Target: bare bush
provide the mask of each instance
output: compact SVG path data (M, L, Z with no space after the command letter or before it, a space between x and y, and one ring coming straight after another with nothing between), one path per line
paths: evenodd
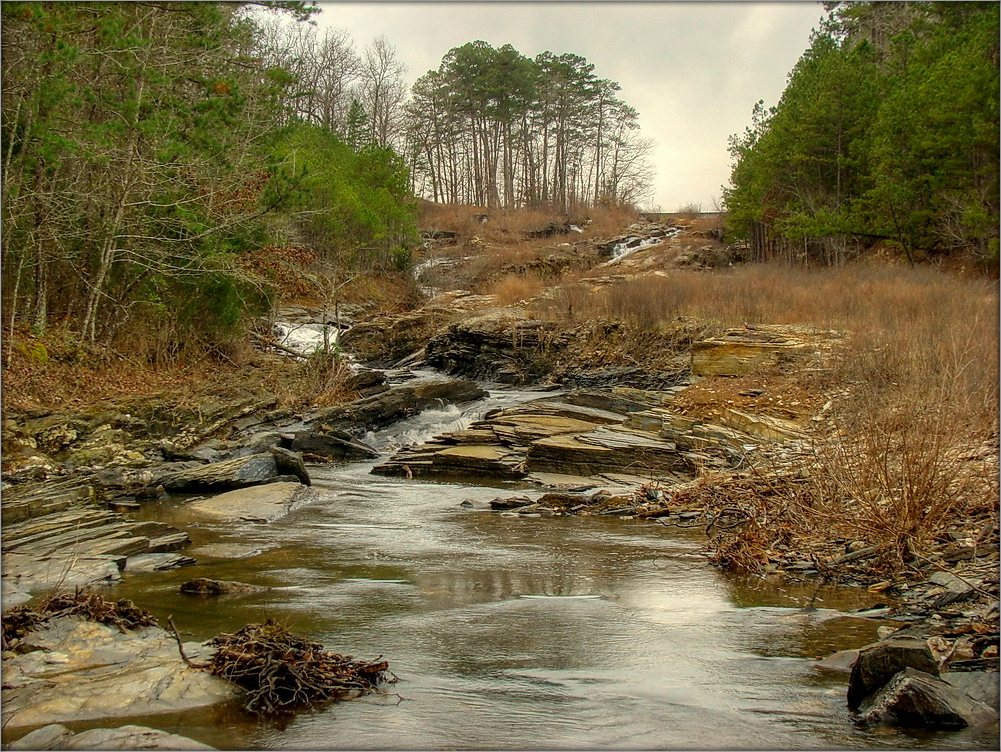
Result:
M508 274L495 281L486 288L484 293L496 296L499 303L503 305L515 304L529 300L540 294L544 288L542 281L535 275L528 275Z

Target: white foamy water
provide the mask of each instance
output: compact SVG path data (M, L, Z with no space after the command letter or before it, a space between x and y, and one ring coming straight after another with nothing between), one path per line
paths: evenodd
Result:
M273 332L279 344L303 356L307 356L318 350L322 350L325 342L325 331L329 346L333 347L338 339L338 330L335 326L313 323L274 322L273 327Z

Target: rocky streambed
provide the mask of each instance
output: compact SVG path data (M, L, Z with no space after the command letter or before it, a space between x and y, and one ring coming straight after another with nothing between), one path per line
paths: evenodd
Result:
M754 467L758 457L795 460L808 450L801 423L727 405L701 417L675 409L675 401L695 378L738 377L766 368L808 367L830 342L831 333L808 333L779 328L733 331L694 345L686 368L666 373L640 369L607 372L592 386L568 386L523 395L493 408L477 408L488 391L463 376L518 382L538 380L558 350L573 346L569 338L488 313L454 322L412 357L453 374L424 371L358 371L359 400L295 415L258 396L217 405L181 427L116 412L90 416L22 416L5 420L5 478L3 498L3 608L52 589L130 581L154 570L174 584L188 567L198 568L197 550L239 545L267 561L269 527L289 539L289 520L319 513L318 499L331 498L325 463L358 462L396 491L429 481L450 489L454 514L485 513L524 523L539 517L606 520L683 534L695 526L702 536L716 519L675 492L709 472L736 473ZM945 551L936 565L912 579L905 598L879 599L886 588L874 588L854 618L872 623L898 642L873 642L865 680L852 677L853 709L868 722L897 722L946 728L974 726L996 736L997 680L997 577L991 577L990 530L968 556ZM119 637L83 623L59 622L5 654L4 715L6 734L51 720L130 717L216 704L227 693L188 687L187 670L166 634L154 632ZM432 413L444 419L389 453L386 432ZM790 550L773 570L786 581L819 576L816 567ZM99 703L101 682L123 681L133 701ZM837 563L866 586L863 549L855 549ZM153 505L174 504L182 500L181 512L161 522L135 512ZM244 531L237 537L188 545L200 529ZM834 671L867 664L856 653L827 661ZM63 730L48 729L44 744L70 745ZM476 486L481 491L462 499L462 488Z

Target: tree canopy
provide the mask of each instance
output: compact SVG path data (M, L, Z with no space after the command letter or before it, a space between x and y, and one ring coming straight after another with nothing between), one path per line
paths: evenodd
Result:
M886 3L849 2L828 4L830 15L792 71L779 104L766 110L761 102L755 109L750 128L731 139L732 175L724 195L731 231L750 239L759 258L781 255L838 263L876 239L891 240L907 258L965 252L983 264L994 265L998 259L999 78L998 71L999 9L997 3Z
M474 41L448 51L437 70L429 71L416 82L406 109L406 153L410 162L416 191L440 202L475 204L490 207L553 206L565 211L602 203L636 203L647 190L651 171L645 159L651 144L637 137L638 113L615 95L621 86L594 73L594 65L579 55L544 52L530 60L508 44L495 48L484 41Z
M316 246L322 261L366 267L391 265L414 235L414 210L408 207L407 174L396 155L376 142L376 132L365 128L349 147L328 129L304 123L305 114L289 107L303 86L314 86L266 55L266 14L290 17L293 28L311 15L311 7L299 2L268 3L265 16L233 3L4 3L2 7L2 197L4 326L30 323L39 334L55 321L74 332L81 342L119 343L132 352L147 344L150 357L171 357L184 349L221 348L240 332L245 315L265 311L275 287L246 258L275 244Z

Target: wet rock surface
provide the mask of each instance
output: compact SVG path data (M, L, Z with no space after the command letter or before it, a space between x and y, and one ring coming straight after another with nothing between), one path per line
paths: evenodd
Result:
M180 592L195 595L213 596L220 595L236 595L263 592L270 588L243 582L211 579L202 577L187 581L180 586Z
M270 483L292 476L308 486L310 479L300 457L277 451L269 451L184 469L174 473L169 473L163 477L162 484L169 493L195 493L207 491L222 491Z
M234 490L189 503L186 508L193 515L221 521L245 521L266 523L277 521L316 497L307 487L297 482L278 482Z
M956 730L998 721L997 710L971 697L968 693L933 675L911 667L907 667L894 675L876 694L866 700L859 709L859 720L863 723L870 724L890 722L896 725L929 729Z
M30 632L15 648L16 654L5 659L2 716L6 730L47 724L106 718L127 718L202 707L226 701L236 696L236 690L230 683L184 664L173 636L158 627L124 631L77 617L64 617L54 619ZM207 650L197 643L186 643L185 652L189 658L205 658Z
M151 565L148 556L158 556L157 569L177 566L192 561L176 553L190 542L189 534L168 524L155 521L137 522L111 511L92 505L82 504L10 524L4 523L2 531L3 555L3 584L8 597L4 599L5 608L24 598L10 598L18 593L29 594L59 586L72 588L100 582L109 583L120 579L122 571L128 568L143 569Z
M186 737L145 726L129 725L105 729L93 729L76 733L61 724L51 724L31 732L7 747L14 750L210 750L214 748L195 741Z
M694 476L697 467L723 469L737 466L764 441L799 441L798 433L781 433L771 422L746 413L744 427L756 433L682 418L666 408L674 392L619 388L577 390L489 413L463 430L442 434L418 446L405 447L371 471L376 474L410 477L433 476L478 476L499 479L524 479L551 487L581 486L596 488L595 478L601 478L608 487L623 486L634 489L653 476L665 483L680 483Z
M850 709L857 710L862 705L863 701L885 685L893 676L907 668L912 668L936 677L939 673L939 667L929 647L924 640L913 638L898 638L885 640L861 651L852 669L848 690L848 704Z

